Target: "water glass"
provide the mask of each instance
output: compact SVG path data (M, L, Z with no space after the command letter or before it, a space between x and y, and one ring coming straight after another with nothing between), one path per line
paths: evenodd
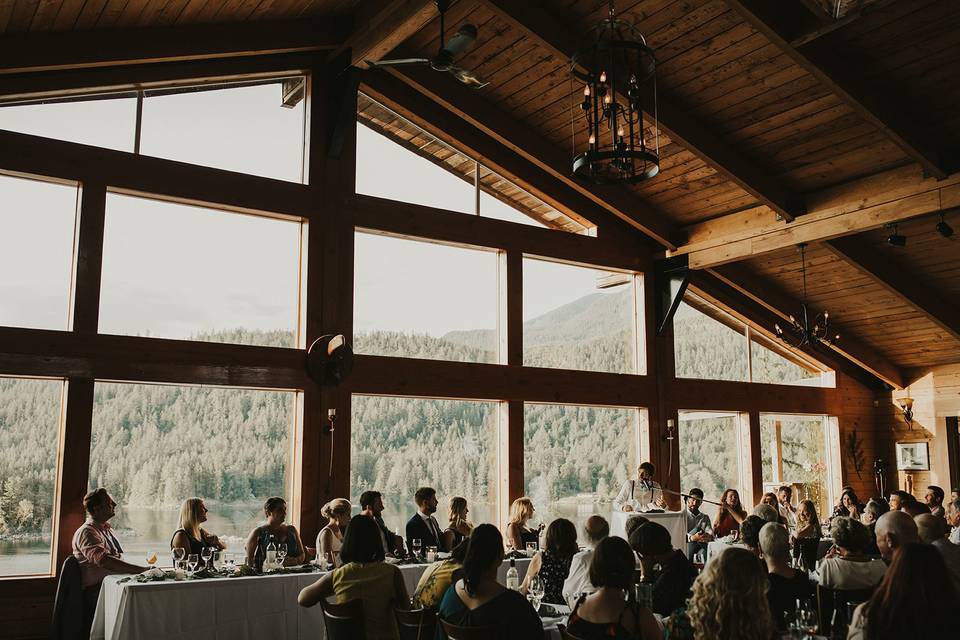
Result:
M818 617L817 612L814 608L809 608L798 611L798 618L802 630L806 635L806 640L812 640L818 629Z
M206 546L202 548L201 555L204 564L204 568L209 568L213 550L212 547Z
M427 546L426 551L426 560L428 563L432 563L436 561L438 548L435 546Z
M184 560L185 556L185 552L184 548L180 547L176 547L172 549L173 563L175 567L178 562Z
M194 571L195 572L199 564L199 558L197 554L189 554L187 561L187 565L189 569L191 576Z
M533 556L537 550L537 543L533 542L526 542L526 551L528 556Z
M528 598L536 611L539 611L541 601L544 596L545 590L543 582L539 576L533 576L528 587Z
M277 558L278 566L282 567L285 559L288 553L288 548L286 543L279 543L277 546Z

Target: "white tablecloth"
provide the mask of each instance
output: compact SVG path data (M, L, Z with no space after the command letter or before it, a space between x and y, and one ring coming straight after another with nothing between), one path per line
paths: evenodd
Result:
M301 589L319 579L323 573L310 573L240 578L222 578L192 581L139 583L134 581L118 584L124 576L108 576L103 582L90 638L97 640L257 640L263 639L304 640L321 640L325 636L321 607L306 608L298 606L297 597ZM400 567L408 592L412 595L421 576L427 565L407 565ZM516 565L522 581L530 560L517 560ZM499 581L504 582L509 563L505 561L498 572Z
M610 528L610 534L626 539L625 526L629 516L640 515L663 526L670 532L672 545L676 549L686 552L686 518L683 512L665 512L661 513L641 512L629 512L615 511L611 513Z
M742 548L746 546L740 543L731 544L726 542L716 541L708 542L706 556L707 563L724 549L732 546L736 546ZM826 538L821 538L818 545L817 560L823 558L829 550L832 545L832 539Z

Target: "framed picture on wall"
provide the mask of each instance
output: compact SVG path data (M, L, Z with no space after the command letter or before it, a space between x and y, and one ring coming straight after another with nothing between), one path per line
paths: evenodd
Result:
M897 466L898 470L915 471L924 471L929 470L929 462L928 443L924 442L915 442L911 443L896 443Z

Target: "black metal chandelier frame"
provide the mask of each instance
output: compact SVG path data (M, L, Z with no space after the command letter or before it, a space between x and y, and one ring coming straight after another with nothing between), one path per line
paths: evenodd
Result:
M797 246L800 253L803 288L803 300L801 304L801 315L799 320L793 315L789 316L789 325L784 329L778 322L774 326L775 332L778 338L790 346L796 348L800 348L805 346L816 347L819 343L829 346L840 339L839 333L830 337L829 312L825 311L811 319L807 303L807 292L805 258L806 243L802 243Z

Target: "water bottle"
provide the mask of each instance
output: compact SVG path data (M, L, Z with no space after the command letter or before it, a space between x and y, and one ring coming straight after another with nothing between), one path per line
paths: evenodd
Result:
M518 591L519 589L519 576L515 564L515 558L510 558L510 566L506 573L506 587L511 590Z
M277 547L274 540L274 536L270 536L268 544L266 548L265 557L263 565L263 571L265 572L276 568Z

